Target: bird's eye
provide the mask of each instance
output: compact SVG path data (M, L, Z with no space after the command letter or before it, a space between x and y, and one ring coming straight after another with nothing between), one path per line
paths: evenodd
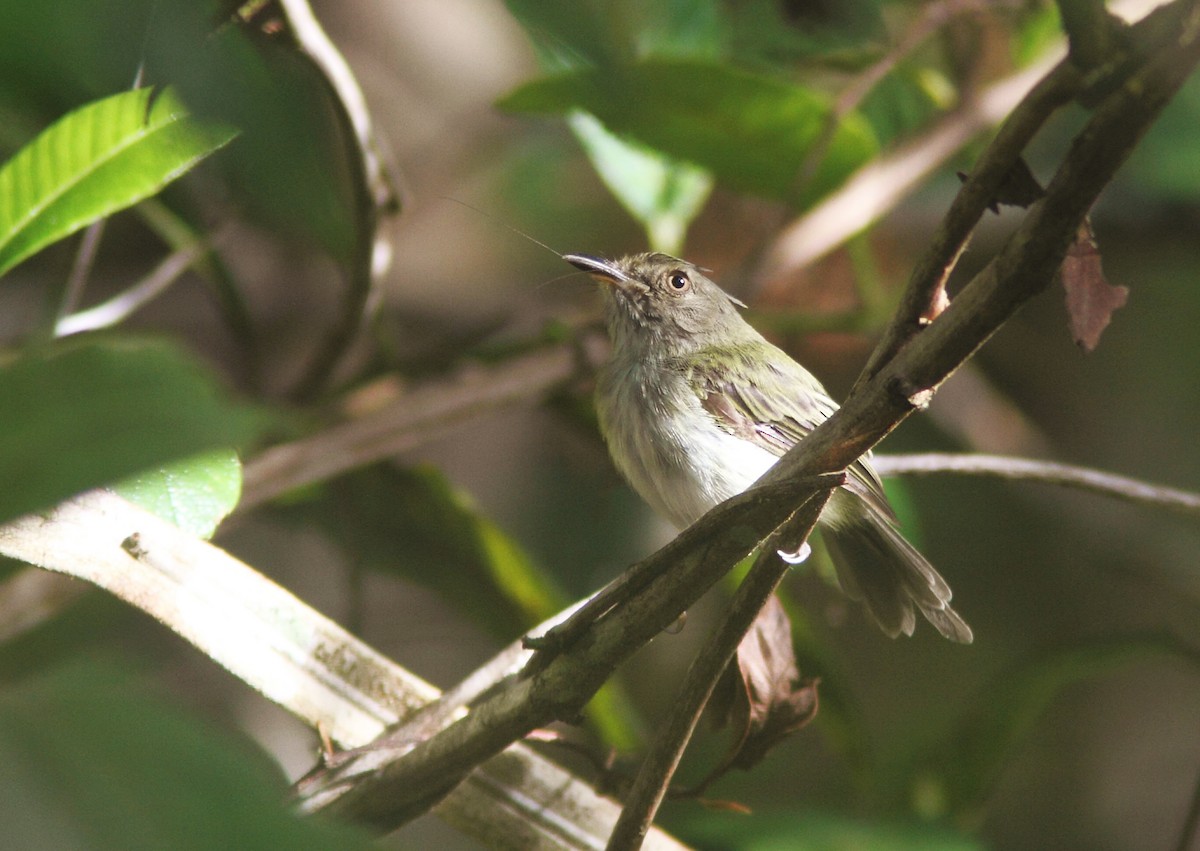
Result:
M691 282L688 276L685 272L677 270L671 273L668 279L668 283L671 289L677 293L683 293L688 291L691 286Z

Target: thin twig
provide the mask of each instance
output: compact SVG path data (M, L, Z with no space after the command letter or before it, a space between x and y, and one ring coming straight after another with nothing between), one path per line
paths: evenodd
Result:
M440 789L509 743L556 720L573 719L619 664L663 630L795 510L795 506L818 489L828 489L828 480L815 489L808 477L754 488L718 506L645 561L657 563L656 580L627 604L595 622L585 639L571 644L530 674L508 679L467 715L405 754L349 785L314 788L300 806L307 812L319 811L389 830L420 813L429 789Z
M279 0L290 30L300 49L314 64L328 84L335 109L350 129L354 143L345 146L356 195L356 245L348 276L348 293L339 319L321 346L298 384L295 395L300 398L308 398L316 394L334 371L362 328L371 306L373 292L391 264L391 244L380 235L381 224L400 210L400 196L389 170L385 165L366 100L349 65L320 25L307 0Z
M667 722L644 759L607 846L606 851L637 851L649 831L687 745L720 678L736 654L738 646L765 604L791 566L777 555L779 548L793 549L808 538L831 492L827 491L808 499L788 521L786 533L777 530L762 546L754 565L739 586L718 629L709 639L690 665Z
M213 241L199 240L170 254L146 276L128 289L109 300L88 309L64 316L55 325L55 336L63 337L78 333L111 327L121 322L163 293L195 263L213 250L217 237Z
M446 377L418 387L386 407L355 420L336 425L310 437L269 448L247 462L244 471L243 495L237 510L247 511L291 489L321 481L413 448L451 424L500 407L544 398L550 391L575 377L579 368L579 346L561 342L496 365L471 364Z
M1048 461L984 454L924 453L899 455L879 455L874 458L875 469L883 476L948 474L984 476L1049 484L1088 491L1135 503L1152 506L1188 516L1200 516L1200 494L1148 483L1143 481L1090 468Z
M923 319L939 292L943 292L947 281L980 218L994 202L999 188L1008 177L1026 147L1050 116L1084 90L1088 78L1075 64L1064 59L1032 87L1009 114L957 194L934 237L933 242L911 274L897 311L856 382L858 387L876 374L923 326ZM1159 20L1178 13L1181 7L1169 3L1149 13L1134 28L1152 33ZM1115 65L1125 57L1114 56L1111 61ZM998 94L994 86L989 92L994 96Z
M812 177L823 160L842 120L859 105L877 84L881 81L906 57L953 19L961 15L981 13L994 10L997 5L984 0L942 0L924 7L908 28L878 60L859 73L845 86L837 97L820 136L807 153L799 170L798 188L803 188Z
M790 271L808 266L881 218L970 140L1003 119L1027 97L1032 87L1054 63L1051 58L989 86L975 99L964 104L918 137L861 168L836 191L781 230L768 251L756 278L765 281L786 275Z
M1071 59L1080 68L1086 70L1097 66L1106 61L1112 52L1117 21L1107 11L1104 0L1056 0L1063 28L1068 35Z
M99 247L107 222L105 217L91 223L84 231L54 318L56 329L54 334L58 335L57 326L74 311L80 301L95 262Z

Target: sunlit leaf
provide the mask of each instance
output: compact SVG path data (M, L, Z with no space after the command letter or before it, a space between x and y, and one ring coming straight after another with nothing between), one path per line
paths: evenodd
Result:
M645 227L651 249L680 255L688 225L701 210L711 191L712 180L704 170L686 163L674 161L652 149L627 141L608 132L599 121L587 113L577 112L569 116L568 121L601 178L630 214Z
M144 471L115 485L114 489L124 497L179 527L205 539L211 537L221 520L230 513L237 504L241 491L241 465L236 453L229 450L216 450L153 469Z
M510 111L567 115L580 109L594 114L613 134L626 135L677 159L701 166L733 187L804 206L835 187L877 151L877 145L868 124L854 112L841 118L818 163L808 161L825 138L833 110L829 99L816 91L712 62L685 60L649 60L626 67L600 70L588 69L528 83L501 100L500 106Z
M193 118L169 89L158 92L147 88L121 93L77 109L53 124L0 168L0 274L46 246L94 222L154 194L237 135L229 126Z
M177 349L160 343L104 341L62 345L43 351L35 351L0 366L0 479L11 484L0 490L0 519L41 509L88 488L110 483L128 475L208 450L244 444L267 424L260 413L230 401L210 374Z

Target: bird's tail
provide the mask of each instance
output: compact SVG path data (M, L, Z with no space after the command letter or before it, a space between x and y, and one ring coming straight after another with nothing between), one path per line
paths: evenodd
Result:
M834 563L839 581L847 595L864 603L870 615L886 634L894 638L901 633L912 635L916 623L914 607L947 639L968 644L974 639L970 627L950 606L952 593L947 583L926 559L883 517L869 508L850 522L821 525L822 537Z

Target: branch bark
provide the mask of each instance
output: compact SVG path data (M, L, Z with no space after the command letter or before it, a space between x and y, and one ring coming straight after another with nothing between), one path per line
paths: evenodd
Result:
M941 382L989 338L1019 307L1050 284L1083 216L1144 132L1200 59L1199 18L1194 4L1178 0L1172 8L1181 24L1102 104L1076 140L1042 200L1034 205L1002 251L934 322L894 355L881 358L879 368L864 378L842 408L789 453L751 491L714 510L649 559L671 567L625 605L599 618L587 634L529 675L509 679L465 717L381 769L322 801L320 810L387 829L415 814L414 791L450 782L512 740L552 720L572 718L613 669L637 647L655 635L789 515L803 489L792 493L790 502L779 498L781 488L844 469L928 400ZM1054 103L1060 102L1059 81L1050 82ZM1040 121L1049 112L1039 108Z
M1031 482L1037 482L1088 491L1134 503L1156 507L1187 516L1200 516L1200 494L1159 485L1090 468L1048 461L973 453L925 453L917 454L875 456L873 464L881 476L949 474L984 476Z
M383 656L234 557L108 492L94 491L63 504L45 516L28 516L0 526L0 554L94 583L162 622L240 679L343 746L363 745L437 698L437 690ZM617 818L616 805L574 776L520 744L514 744L475 771L434 809L446 822L492 847L517 851L591 851L600 846ZM684 847L662 832L655 832L651 846L662 851L678 851Z

